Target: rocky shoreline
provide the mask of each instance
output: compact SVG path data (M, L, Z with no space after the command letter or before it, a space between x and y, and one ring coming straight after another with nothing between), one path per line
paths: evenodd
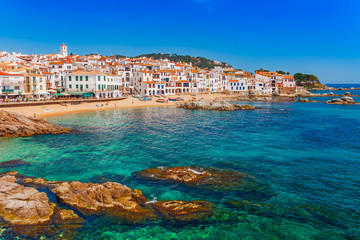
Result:
M0 222L6 227L16 226L59 225L79 225L85 222L84 217L100 213L105 214L115 215L129 222L160 219L175 221L187 222L196 220L205 219L212 215L215 206L209 202L196 200L190 201L177 200L149 201L143 194L141 190L133 189L116 182L94 183L84 183L76 181L49 181L45 179L26 176L14 171L0 173ZM245 192L254 191L261 192L266 186L253 177L245 173L214 169L204 169L197 167L161 167L153 169L147 169L134 173L131 177L152 180L179 182L195 188L207 188L211 187L211 191L236 191ZM57 201L50 201L49 193L55 194ZM58 203L65 204L68 208L60 207Z
M24 137L42 134L62 134L69 133L72 129L59 126L50 123L44 120L15 113L2 110L0 110L0 137Z
M256 109L254 106L250 105L244 105L232 104L226 101L222 100L214 100L210 101L200 100L192 100L184 103L180 103L178 106L179 108L190 109L202 109L207 110L224 111L245 110L252 110Z

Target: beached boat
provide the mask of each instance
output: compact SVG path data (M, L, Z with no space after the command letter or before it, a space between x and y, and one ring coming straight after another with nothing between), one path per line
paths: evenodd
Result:
M155 101L161 103L166 103L166 99L164 99L160 98Z
M184 99L180 97L179 98L178 96L177 101L184 101Z
M177 99L175 98L168 98L169 101L177 101Z
M134 95L133 98L140 98L140 96L138 95Z
M139 97L139 100L143 101L147 101L152 100L152 98L144 96L140 96L142 97Z
M158 98L161 96L159 95L153 95Z

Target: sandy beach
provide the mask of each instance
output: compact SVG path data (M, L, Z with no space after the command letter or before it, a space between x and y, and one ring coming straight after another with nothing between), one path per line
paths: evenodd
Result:
M100 111L119 108L130 108L162 106L176 106L176 102L169 101L168 103L160 103L156 102L156 98L154 98L150 101L141 101L138 99L130 96L126 99L117 101L110 101L106 106L104 102L98 103L82 103L78 105L69 105L65 106L58 104L51 105L33 106L11 107L6 107L1 109L22 114L29 116L34 116L35 113L37 117L48 117L56 115L77 113L87 111ZM230 95L222 94L197 94L196 99L202 98L206 100L212 100L215 98L224 98L235 97ZM190 95L177 95L173 97L182 97L186 101L190 100L194 97ZM103 104L103 107L97 107L98 104Z

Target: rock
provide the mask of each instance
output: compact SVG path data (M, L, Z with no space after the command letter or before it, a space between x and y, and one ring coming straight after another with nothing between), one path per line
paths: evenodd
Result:
M61 134L68 133L72 130L70 128L66 128L59 126L54 125L48 122L41 119L34 118L19 114L5 111L0 109L0 137L19 137L30 136L38 134Z
M211 175L209 172L205 171L194 170L194 168L188 167L170 167L172 168L158 167L160 168L146 169L144 170L139 172L135 172L134 175L149 179L168 180L173 180L179 182L185 183L190 182L194 183L195 182L199 182L200 180L201 179L209 177Z
M52 217L52 220L54 224L58 224L62 225L67 224L80 224L84 223L84 219L75 214L73 210L69 210L63 209L56 207L54 211L54 213Z
M29 165L29 163L28 162L16 159L14 160L7 161L3 162L0 162L0 168L16 167L27 165Z
M238 105L232 104L226 101L221 100L219 101L209 101L199 100L197 101L190 101L177 105L181 108L190 109L204 109L209 110L228 111L233 111L237 109L247 110L254 109L256 108L250 105Z
M235 105L237 109L246 110L254 110L257 108L255 106L249 105Z
M51 203L45 193L40 192L34 188L29 187L25 187L19 184L15 183L16 178L13 176L7 175L0 178L0 217L7 223L13 225L34 225L49 222L53 213L55 204Z
M17 176L18 181L23 184L27 186L29 186L37 188L54 188L60 185L64 181L49 181L45 179L41 178L36 178L28 177L24 176L24 179L22 175L21 176Z
M210 203L203 201L193 201L189 202L181 201L166 201L164 202L157 202L151 205L153 208L158 211L161 215L167 219L175 221L192 221L197 220L204 219L208 217L212 214L213 210Z
M118 209L131 212L140 212L143 210L140 205L147 201L145 197L142 194L140 190L131 190L130 188L119 183L109 182L101 184L85 183L75 181L71 182L65 182L50 191L56 194L57 198L61 201L80 210L84 213L102 212L108 210L114 210Z
M347 102L352 103L354 103L354 102L353 98L346 96L348 97L344 97L340 100Z
M346 105L353 104L356 102L353 99L353 98L347 96L340 99L341 98L338 98L326 101L325 103L330 104L342 104Z
M299 101L303 103L308 103L309 102L308 98L300 98L300 100Z
M252 176L244 173L227 170L213 169L209 169L205 170L201 168L193 167L158 167L160 168L147 169L133 173L133 176L138 178L151 180L179 182L191 187L200 188L205 188L217 191L236 191L245 192L250 197L252 196L261 198L263 197L267 197L273 194L268 185L261 182Z
M343 95L347 96L351 96L351 93L349 92L345 92L345 94Z
M327 95L335 95L333 94L335 93L331 92Z

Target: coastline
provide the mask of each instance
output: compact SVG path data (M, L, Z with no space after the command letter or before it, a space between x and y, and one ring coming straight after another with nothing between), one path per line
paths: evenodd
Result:
M96 103L98 102L90 103L82 103L78 105L70 105L64 106L59 104L45 105L33 106L11 107L7 107L1 108L4 110L21 114L28 116L34 116L35 113L37 117L49 117L66 114L71 114L83 112L94 111L100 111L116 109L125 108L157 107L176 106L176 102L169 101L168 103L160 103L156 102L156 98L154 98L150 101L140 101L139 99L131 97L125 99L116 101L109 101L107 106L105 103L107 102ZM231 98L236 97L236 95L220 94L196 94L196 99L212 100L215 98ZM182 97L186 101L190 100L194 97L190 95L177 95L173 97ZM97 107L96 104L103 104L103 107Z

